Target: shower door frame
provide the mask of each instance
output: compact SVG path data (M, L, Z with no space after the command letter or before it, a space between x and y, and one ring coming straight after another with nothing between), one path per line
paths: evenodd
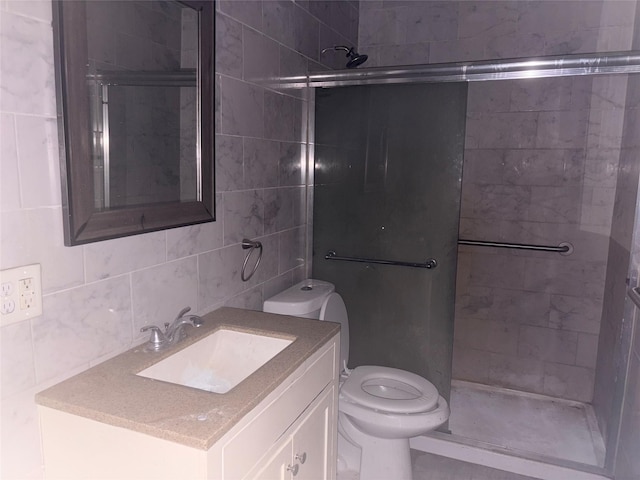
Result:
M431 64L311 73L305 76L281 77L271 87L278 88L304 89L307 108L307 160L303 168L307 193L305 209L307 221L306 238L306 276L311 274L313 215L314 157L315 133L315 88L386 84L468 82L549 78L558 77L640 74L640 51L521 58L487 61L474 61L440 64ZM606 443L606 455L604 467L598 467L560 459L547 458L545 462L559 467L579 470L588 474L611 475L615 467L615 459L619 438L625 388L624 382L614 393L613 431ZM437 438L469 447L469 440L458 439L453 435L435 432ZM618 373L625 378L630 360L631 349L622 356L626 359ZM505 449L504 454L529 460L529 456L510 452ZM627 297L626 302L632 301ZM482 442L477 442L480 447Z

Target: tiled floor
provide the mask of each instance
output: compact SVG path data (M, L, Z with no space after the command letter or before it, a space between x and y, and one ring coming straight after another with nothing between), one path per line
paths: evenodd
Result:
M466 382L454 381L452 385L451 402L451 414L449 427L454 435L489 443L522 452L528 452L593 465L602 466L604 459L604 446L591 407L585 404L554 399L538 395L523 393Z

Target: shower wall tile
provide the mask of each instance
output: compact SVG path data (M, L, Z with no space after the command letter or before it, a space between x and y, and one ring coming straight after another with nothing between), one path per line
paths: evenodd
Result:
M507 113L468 113L467 118L465 144L465 148L531 148L536 146L536 132L538 128L538 115L544 115L532 112L511 112Z
M535 222L546 222L551 223L572 224L579 223L583 194L582 186L572 187L570 186L558 187L535 186L531 188L531 203L528 210L527 216L527 220Z
M294 42L293 49L313 60L320 61L319 51L320 53L319 34L319 30L320 22L305 10L296 5L293 14Z
M536 148L583 148L585 138L587 131L587 115L581 111L553 111L551 112L540 112L538 119L538 126L535 143Z
M279 186L298 186L304 184L304 178L302 166L306 155L306 145L299 143L281 143L280 147L279 170Z
M520 288L525 287L526 263L526 259L522 258L517 258L509 255L495 254L478 254L473 256L471 262L470 285L479 286L510 288Z
M293 229L282 232L279 235L279 258L278 269L279 273L283 273L288 270L291 270L304 264L304 243L305 229L301 227L298 227Z
M511 99L511 91L517 83L510 81L500 81L498 82L472 82L468 84L467 112L471 113L506 112L510 111Z
M549 326L556 329L587 333L595 335L599 334L602 308L602 298L594 297L581 296L551 295L550 307Z
M382 10L366 9L360 13L359 38L359 45L371 46L388 44L390 45L405 44L405 42L400 40L400 25L397 19L397 12L393 9Z
M84 283L84 263L82 247L64 247L62 220L62 206L53 208L22 209L10 212L3 212L0 216L0 268L4 269L34 263L40 263L42 270L42 285L44 294L50 293L60 290L79 286ZM19 237L19 241L11 240Z
M84 248L85 258L87 265L85 269L86 281L91 282L104 279L165 262L166 258L166 234L162 232L153 232L144 237L138 236L132 236L115 239L107 244L100 242L89 244Z
M405 8L397 9L398 15L398 24L403 29L397 33L403 37L403 43L425 43L431 41L443 41L456 39L458 30L458 5L453 2L435 2L431 3L417 2Z
M576 356L576 365L593 369L596 367L597 359L598 335L593 335L581 333L578 336L578 340Z
M504 155L504 164L502 170L502 174L505 183L517 185L556 186L563 187L581 185L583 177L584 154L581 149L557 150L523 149L525 150L505 150Z
M546 363L544 371L544 384L543 393L553 396L585 402L590 402L593 395L593 390L594 374L593 369L575 366L551 363Z
M501 58L513 58L522 57L541 56L545 54L546 37L538 33L522 33L520 31L512 35L492 37L486 40L484 58L488 59Z
M571 100L572 86L571 82L567 82L565 78L549 78L545 79L536 79L518 82L512 82L510 105L511 111L561 111L570 109L572 105Z
M278 77L280 67L279 63L280 49L279 44L265 35L245 26L242 30L242 42L243 52L242 56L243 68L243 78L247 81L265 85L272 81Z
M483 383L489 383L489 365L492 354L485 351L472 349L467 346L462 346L454 342L454 355L453 359L452 372L453 377L457 379L473 381Z
M262 12L262 1L258 0L220 0L218 3L222 12L240 22L257 30L262 30L263 15Z
M496 354L492 354L490 358L489 367L489 383L510 388L522 389L526 391L539 392L543 391L544 381L544 363L536 359L511 356Z
M26 16L9 13L5 13L0 20L0 68L3 73L0 83L0 89L3 93L0 97L0 109L4 112L31 114L52 117L56 116L53 52L53 47L51 39L51 23Z
M262 287L254 287L226 301L224 305L229 307L240 308L251 310L262 311L263 298Z
M624 114L622 109L616 110L598 110L592 109L589 116L587 144L588 148L607 149L614 149L619 148L621 141L623 132Z
M156 325L161 326L165 322L171 322L180 311L187 306L192 308L193 313L202 313L198 308L198 272L197 259L195 255L146 269L139 270L131 274L133 312L134 316L133 327L134 338L144 339L148 338L148 333L141 333L139 329L146 325Z
M488 35L488 36L495 37L515 34L518 27L517 23L520 15L520 9L517 3L513 2L487 1L468 1L464 2L460 2L458 8L458 38L472 37Z
M60 182L56 175L58 171L58 131L55 119L33 116L15 115L17 134L16 138L17 142L16 146L19 153L19 167L22 204L22 208L31 208L47 206L55 206L61 204L61 193Z
M226 193L224 199L224 244L227 245L240 242L244 238L251 238L263 235L264 231L264 204L261 190L248 190Z
M169 230L166 232L167 252L167 260L170 261L206 252L222 247L223 243L223 223L224 225L223 213L224 209L222 201L223 195L216 195L217 217L216 221Z
M366 53L370 56L366 64L372 66L386 66L406 65L430 63L430 45L418 44L414 44L412 49L412 45L389 45L371 46L367 48Z
M262 3L263 21L263 32L286 46L292 47L294 41L293 18L294 12L296 5L289 1L282 0L276 1L267 1Z
M621 154L620 149L605 149L591 148L587 151L584 166L584 186L596 186L610 188L615 188L617 179L618 160Z
M563 295L584 296L598 297L602 295L605 280L606 264L599 262L578 262L559 260L551 260L535 258L526 259L525 274L523 281L526 290L539 291Z
M223 15L216 15L216 72L231 76L237 78L243 78L243 32L242 25L231 18Z
M518 356L522 358L531 358L547 362L556 362L566 364L575 364L576 356L578 335L576 332L560 331L552 329L530 326L524 326L520 329L518 343Z
M0 167L0 211L9 211L19 209L21 205L21 196L19 178L19 164L16 143L15 115L3 113L0 117L0 134L2 137L2 142L0 142L0 158L4 159Z
M215 140L216 168L216 191L220 192L241 189L244 187L243 140L240 136L216 135Z
M478 58L486 58L486 51L487 47L486 43L487 39L469 38L460 39L445 41L435 41L423 44L414 48L422 48L429 49L429 63L447 63L455 61L466 61ZM364 52L368 47L362 47Z
M38 383L63 375L67 371L87 365L92 359L109 353L132 341L132 318L130 280L128 276L120 276L80 287L43 296L43 315L31 320L34 350L34 359L36 378Z
M275 141L251 138L245 138L243 154L244 161L245 183L245 188L265 188L278 186L278 182L280 147L280 142Z
M491 219L498 220L502 219L515 220L527 218L531 195L531 189L526 187L505 185L486 185L470 183L470 179L466 176L463 180L463 191L469 192L463 196L461 206L461 216L466 217Z
M264 124L263 120L264 110L264 90L257 86L227 77L221 77L221 132L225 134L234 135L239 135L255 137L263 137L264 133Z
M264 98L264 106L265 110L264 123L264 134L266 138L284 141L297 141L296 128L299 127L295 124L296 118L295 111L296 107L300 101L287 95L266 91Z
M516 355L518 350L519 324L508 321L499 321L470 318L459 318L456 323L456 328L460 330L456 336L456 341L460 347L464 349L469 348L487 352L498 353L509 355Z

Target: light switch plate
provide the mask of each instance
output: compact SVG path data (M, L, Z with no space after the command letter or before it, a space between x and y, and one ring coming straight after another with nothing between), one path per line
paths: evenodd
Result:
M0 324L4 326L10 324L42 315L42 300L41 271L40 264L35 264L24 266L0 271Z

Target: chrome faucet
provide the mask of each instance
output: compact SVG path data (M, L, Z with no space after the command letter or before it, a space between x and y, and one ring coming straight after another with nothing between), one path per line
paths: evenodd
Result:
M167 322L164 325L165 328L163 332L158 326L150 325L142 327L140 331L143 332L150 330L152 335L144 348L145 351L159 351L177 343L187 336L183 329L186 324L195 327L199 327L203 325L203 320L200 316L194 315L185 316L192 308L186 307L180 311L178 315L171 324Z

